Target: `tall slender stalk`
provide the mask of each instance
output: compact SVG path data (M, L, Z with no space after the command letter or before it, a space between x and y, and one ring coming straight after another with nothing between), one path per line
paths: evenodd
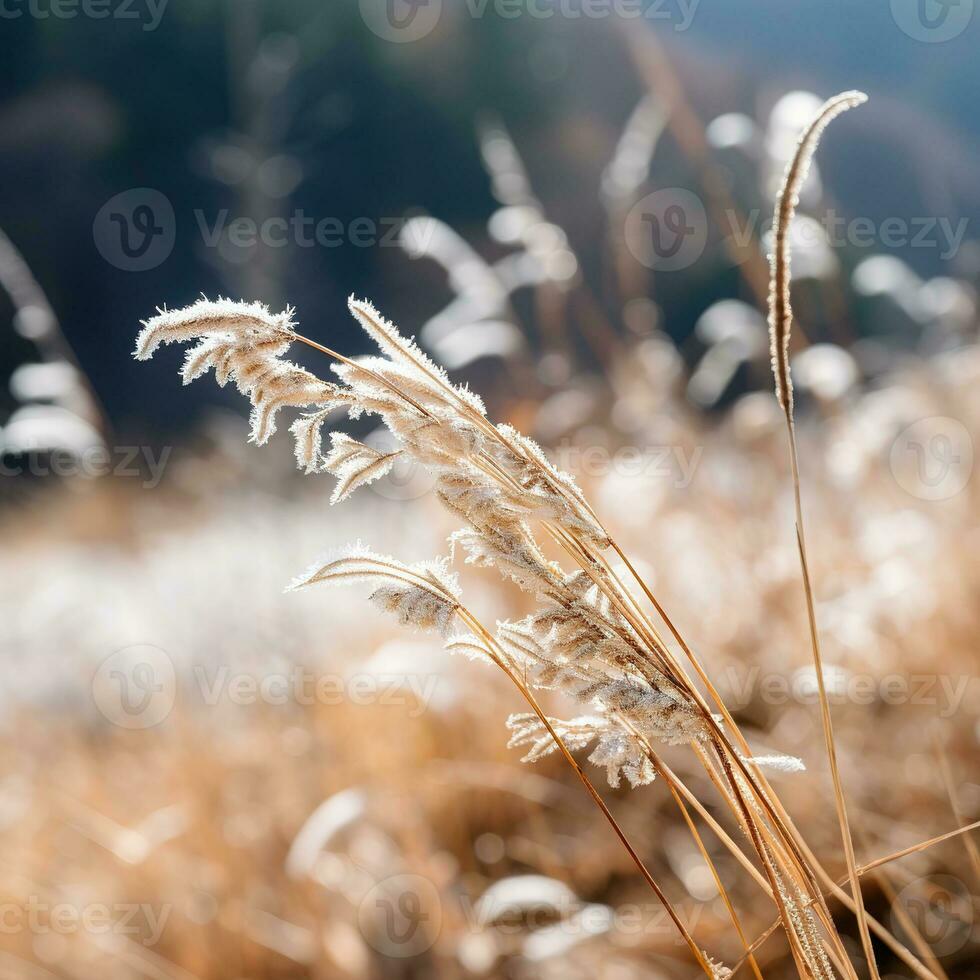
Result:
M789 360L789 346L792 323L789 232L800 192L822 132L831 121L841 113L866 101L866 95L858 92L845 92L826 101L802 135L786 171L775 209L771 286L769 301L769 314L776 393L786 421L792 477L797 540L825 743L833 785L834 797L862 945L873 980L880 980L863 901L838 762L831 714L826 689L805 536L793 401L793 391Z

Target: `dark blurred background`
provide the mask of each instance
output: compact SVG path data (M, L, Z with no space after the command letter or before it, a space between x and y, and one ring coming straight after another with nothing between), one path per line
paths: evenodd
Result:
M920 275L975 279L979 258L970 244L980 202L977 31L971 4L808 2L691 0L648 3L640 20L581 15L590 5L567 0L526 5L465 0L288 0L184 0L134 1L5 0L0 22L0 227L23 254L114 424L123 432L170 431L192 423L204 405L233 400L210 385L195 385L172 414L173 357L134 370L129 357L137 324L160 304L183 305L203 293L294 304L307 333L333 337L341 349L362 344L343 311L348 293L366 294L412 333L452 295L439 269L376 240L410 214L422 211L444 220L486 257L497 255L485 227L495 206L477 139L478 124L490 114L508 128L548 217L566 230L586 278L598 279L606 233L598 187L621 130L645 89L621 28L656 35L686 98L703 123L735 111L761 120L784 92L801 88L825 96L850 87L867 90L872 103L841 121L827 138L820 164L841 215L872 218L926 216L969 221L963 245L950 257L934 246L891 248ZM708 257L702 268L664 277L657 295L665 328L681 342L710 303L730 295L753 301L733 269ZM298 215L340 222L344 232L327 244L303 244L291 234L282 246L208 241L217 222ZM156 189L168 203L147 228L163 230L142 263L118 258L122 226L99 212L117 195L139 230L144 200L138 189ZM670 131L657 148L658 180L698 188ZM0 372L4 378L35 355L30 341L7 328L0 331ZM392 19L421 35L408 43L383 36ZM0 294L0 321L8 325L12 309ZM349 232L356 219L367 219L367 236Z

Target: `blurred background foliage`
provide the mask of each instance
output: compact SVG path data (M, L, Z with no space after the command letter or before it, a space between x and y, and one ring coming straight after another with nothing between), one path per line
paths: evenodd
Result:
M548 217L565 230L598 296L607 235L598 191L602 172L644 85L611 19L504 17L493 3L476 19L463 0L446 0L437 29L413 44L392 44L368 30L355 1L266 3L260 0L169 0L154 30L138 20L22 16L0 20L0 225L28 260L113 420L125 428L174 430L194 421L196 408L224 397L205 385L193 390L176 416L158 394L170 380L166 362L135 374L126 365L132 327L159 303L184 304L201 292L295 304L309 329L360 344L341 312L348 293L368 294L411 331L450 297L443 277L428 263L412 263L397 249L357 246L254 248L248 256L204 246L195 211L211 222L224 207L232 217L303 212L314 217L398 219L422 210L448 223L486 256L495 254L485 228L494 205L476 137L478 121L491 113L508 127ZM822 95L854 86L870 92L873 107L842 121L828 140L820 162L842 215L977 218L978 119L972 101L980 76L969 31L945 44L922 43L899 30L886 4L798 3L790 14L775 0L728 4L701 0L686 23L677 5L661 4L647 18L693 108L704 123L734 111L761 120L785 91L802 88ZM135 187L158 188L175 207L177 242L167 260L147 272L124 272L103 259L93 244L93 217L112 196ZM664 327L681 342L713 300L746 293L732 264L709 254L692 268L663 277L657 292ZM980 257L972 245L943 260L935 248L903 248L894 252L921 275L952 274L975 280ZM657 149L653 184L698 188L698 177L668 132ZM6 331L0 345L7 375L28 352ZM831 330L820 321L807 323L819 339ZM606 301L606 313L620 330L620 312ZM845 266L860 257L842 250Z

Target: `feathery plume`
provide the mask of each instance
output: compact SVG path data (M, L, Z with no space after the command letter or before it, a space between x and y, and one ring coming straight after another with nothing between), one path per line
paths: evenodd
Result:
M373 482L387 474L402 451L383 453L355 440L343 433L331 433L332 449L322 462L322 469L335 475L338 481L331 497L331 504L335 504L345 499L359 487Z
M777 200L771 268L771 280L769 298L769 320L772 362L776 385L776 392L781 406L788 416L793 416L793 394L789 363L789 346L792 323L792 312L790 300L790 252L789 229L810 164L822 134L831 121L844 112L865 102L868 96L858 91L849 91L828 99L801 135L796 151L788 164Z
M206 337L236 337L243 341L273 340L290 341L294 336L293 309L289 308L279 314L272 314L265 304L238 302L220 298L216 301L210 301L203 297L188 307L174 311L159 309L156 316L142 322L144 329L138 334L134 356L139 360L149 360L160 345Z
M447 638L459 605L460 590L454 574L450 572L444 559L407 565L387 556L378 555L358 542L333 552L316 562L287 586L286 591L293 591L320 583L351 584L368 581L377 585L369 600L387 612L395 614L402 625L410 625L424 631L434 631Z
M184 383L188 384L213 368L219 385L234 379L240 392L252 401L250 440L261 446L276 430L275 418L281 408L336 404L342 397L336 386L323 381L304 369L281 358L296 339L292 308L275 315L262 303L238 303L225 299L212 301L202 298L189 307L176 311L159 310L156 316L143 322L143 329L138 336L134 356L139 360L149 360L162 344L198 340L198 344L187 352L181 373Z

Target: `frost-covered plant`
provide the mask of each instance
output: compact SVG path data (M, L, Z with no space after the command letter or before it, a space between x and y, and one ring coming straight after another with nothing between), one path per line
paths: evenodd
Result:
M675 744L707 740L709 732L704 713L666 659L666 651L648 643L632 608L633 601L598 556L611 541L571 476L553 467L539 446L509 426L491 424L479 397L452 382L413 342L406 339L368 303L350 299L350 310L387 356L340 360L332 366L341 383L328 383L283 358L289 347L299 339L290 309L276 316L260 305L201 300L184 310L163 312L146 322L137 342L136 357L149 358L161 343L197 340L187 352L182 374L186 384L212 368L220 385L232 380L252 402L251 440L262 445L275 430L277 413L284 407L308 408L291 426L298 464L306 473L327 472L337 477L332 503L385 475L403 453L433 473L437 496L464 524L450 539L450 555L463 554L467 563L493 568L534 596L540 608L520 622L499 624L492 653L537 688L561 689L583 704L590 713L560 726L576 732L576 747L594 744L591 760L606 769L613 787L624 774L633 786L650 782L656 773L646 754L645 743L657 740ZM446 560L409 566L357 545L321 560L289 587L295 589L321 582L373 581L372 600L406 624L448 635L460 611L458 586ZM382 453L341 432L329 433L330 450L324 451L322 429L338 407L352 417L376 413L400 442L398 450ZM514 745L531 745L527 759L537 759L557 747L542 722L519 715L510 720ZM546 558L537 538L539 526L583 566L569 572Z
M371 601L406 624L444 636L447 650L498 666L517 688L532 710L510 717L511 745L527 748L527 762L558 751L572 767L666 907L703 971L714 979L730 975L697 945L572 755L585 748L615 788L624 776L633 787L664 778L718 884L746 953L742 959L762 979L749 944L714 865L687 811L693 807L776 905L801 977L857 977L823 898L826 890L855 907L806 848L764 775L763 765L789 772L803 767L785 756L754 756L700 663L569 475L556 468L537 444L509 426L491 423L481 399L449 377L366 301L350 299L350 311L381 351L379 356L350 359L298 333L291 309L274 315L264 305L202 299L186 309L162 312L145 322L134 355L149 359L161 344L192 341L182 372L186 384L213 368L219 385L233 381L252 403L251 440L261 445L274 433L281 408L303 409L291 426L298 466L308 473L330 472L337 480L331 502L338 502L385 474L404 455L431 472L439 499L462 523L449 542L448 558L408 565L358 544L322 558L289 586L292 590L320 583L371 583ZM471 565L492 568L532 597L535 611L518 622L503 622L491 633L466 606L450 562L459 554ZM761 871L657 753L661 744L689 745L746 834ZM376 415L397 440L397 449L383 453L341 432L331 432L325 449L323 429L341 411L353 418ZM307 344L332 358L335 381L326 381L284 358L294 343ZM561 691L582 706L582 714L567 721L546 716L534 691ZM880 938L917 969L925 970L882 926L868 918ZM542 543L546 539L566 556L567 567L546 557ZM775 315L774 350L783 350L782 315ZM793 210L777 207L777 240ZM799 153L811 154L819 129L809 132ZM660 633L664 625L681 649L686 665ZM706 696L688 674L688 666L698 676ZM644 600L623 580L629 574Z
M492 424L479 397L458 385L368 303L350 299L349 308L384 355L351 360L297 334L291 309L276 315L260 304L201 300L184 310L162 311L146 322L138 338L135 357L148 360L162 343L196 341L187 352L182 374L186 384L213 368L219 385L232 381L252 401L251 440L261 445L275 432L277 412L286 407L307 409L291 425L298 465L307 473L327 472L337 477L332 503L383 476L403 453L433 474L437 496L464 525L450 536L450 559L462 554L469 564L493 568L535 598L537 610L519 622L502 622L493 634L462 603L459 585L448 558L409 565L356 544L322 558L288 586L292 590L320 583L371 583L371 601L407 625L443 635L448 650L498 665L517 686L533 711L511 716L512 745L528 746L528 762L559 750L574 767L624 842L626 838L572 757L571 751L591 747L590 760L605 770L610 784L617 787L623 774L633 786L650 782L658 772L652 742L711 744L714 721L666 647L602 554L614 544L571 476L553 466L538 445L509 426ZM322 429L339 408L354 420L364 414L377 414L398 441L399 449L384 454L341 432L331 432L326 452ZM332 356L337 382L327 382L283 358L291 344L305 342ZM588 712L567 722L547 717L538 704L532 689L561 690L582 704ZM560 545L578 567L569 571L545 557L538 536L543 533ZM695 943L677 916L673 917L708 976L726 975ZM631 849L638 866L653 886L654 881Z

